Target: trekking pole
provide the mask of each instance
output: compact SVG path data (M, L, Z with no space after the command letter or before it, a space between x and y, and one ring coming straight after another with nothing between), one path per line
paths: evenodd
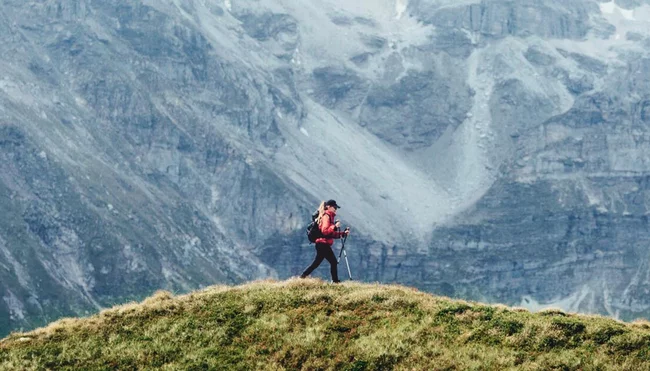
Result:
M347 254L344 249L346 240L348 235L347 235L343 238L342 243L342 245L337 262L338 263L339 263L341 259L341 255L343 255L345 259L346 264L350 280L352 280L351 272L347 256Z

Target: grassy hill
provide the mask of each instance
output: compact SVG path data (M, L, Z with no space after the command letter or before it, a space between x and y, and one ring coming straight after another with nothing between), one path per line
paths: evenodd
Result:
M26 333L14 333L0 342L0 369L187 369L194 370L217 369L265 370L292 369L381 370L392 369L442 370L494 369L559 370L650 370L650 324L646 321L627 324L603 317L568 314L556 310L534 314L525 310L467 302L438 297L401 286L354 283L334 285L316 279L279 281L263 281L235 287L219 286L176 297L167 292L159 292L142 302L115 307L88 318L59 320L45 328Z

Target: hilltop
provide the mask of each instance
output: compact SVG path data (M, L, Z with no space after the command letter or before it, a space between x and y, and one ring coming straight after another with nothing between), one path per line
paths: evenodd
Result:
M114 307L87 318L59 320L44 328L25 333L13 333L0 342L0 369L312 369L363 370L386 369L600 369L650 369L650 327L647 322L624 323L604 317L570 314L557 310L534 313L521 309L462 301L432 295L402 286L348 282L337 286L315 279L286 281L261 281L239 286L216 286L181 296L161 291L141 302Z

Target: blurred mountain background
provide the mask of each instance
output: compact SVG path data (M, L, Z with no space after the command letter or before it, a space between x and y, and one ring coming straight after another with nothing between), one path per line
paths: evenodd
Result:
M568 311L605 314L624 320L650 316L650 1L418 0L154 0L4 0L0 4L0 335L42 325L57 318L90 314L111 305L145 297L160 288L180 293L217 283L233 284L266 277L285 278L299 274L314 256L303 229L318 202L334 197L342 207L338 216L354 231L346 244L355 280L394 282L453 297L522 306L534 310L554 305ZM328 277L323 267L316 274Z

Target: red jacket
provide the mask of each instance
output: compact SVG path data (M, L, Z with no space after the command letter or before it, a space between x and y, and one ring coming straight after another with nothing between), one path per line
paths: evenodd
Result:
M334 222L336 213L330 210L327 210L321 219L319 225L320 230L324 237L316 239L316 243L326 244L331 246L334 242L334 238L335 239L341 238L344 234L343 232L335 230L335 224Z

